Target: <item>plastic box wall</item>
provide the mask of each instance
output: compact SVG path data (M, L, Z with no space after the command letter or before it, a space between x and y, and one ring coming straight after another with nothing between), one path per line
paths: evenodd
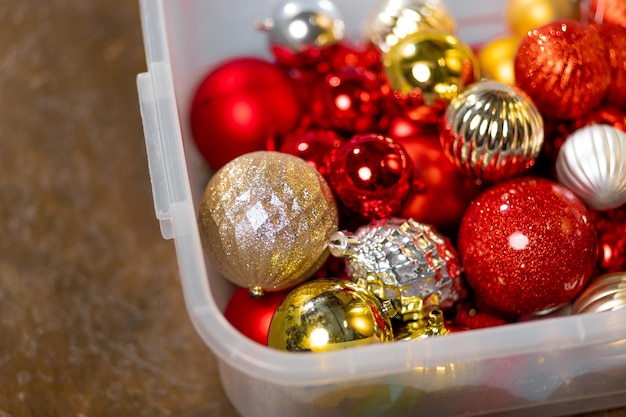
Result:
M252 28L254 21L270 16L275 0L140 0L148 72L139 75L137 79L156 214L164 238L175 240L182 287L190 317L198 332L217 357L223 386L229 398L243 417L289 416L379 416L424 415L435 416L496 414L545 416L569 414L626 405L626 310L607 313L560 317L460 333L413 343L393 343L325 353L290 353L273 350L252 342L239 333L223 318L222 311L234 288L208 265L202 251L196 217L199 200L209 175L191 142L186 117L191 94L199 81L214 64L230 56L250 54L267 55L266 37ZM477 42L503 31L502 14L505 0L449 0L446 4L455 15L460 27L459 36L468 42ZM349 38L356 38L373 0L335 0L346 21Z

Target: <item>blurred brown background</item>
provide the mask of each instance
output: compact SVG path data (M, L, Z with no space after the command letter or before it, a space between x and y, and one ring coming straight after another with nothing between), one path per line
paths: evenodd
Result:
M135 75L146 70L137 0L0 0L0 319L0 417L37 416L91 417L96 416L237 416L221 389L214 356L197 336L188 319L182 300L173 243L161 239L154 213L135 83ZM626 416L626 410L592 414L607 417Z

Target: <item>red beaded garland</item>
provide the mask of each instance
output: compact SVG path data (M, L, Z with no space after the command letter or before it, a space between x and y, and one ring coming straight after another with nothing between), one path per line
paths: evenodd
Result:
M596 232L587 209L573 193L557 183L545 179L525 177L503 182L488 189L471 203L462 220L459 232L458 247L468 284L485 304L503 312L521 314L544 312L567 303L579 293L591 277L596 260L597 246Z

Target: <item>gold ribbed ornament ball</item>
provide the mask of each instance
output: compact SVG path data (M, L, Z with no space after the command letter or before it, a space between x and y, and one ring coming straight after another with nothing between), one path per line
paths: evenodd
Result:
M470 84L480 79L480 72L478 60L470 47L454 35L440 32L421 31L409 35L392 47L383 56L383 64L386 75L392 88L396 91L407 94L418 88L422 93L426 103L431 104L438 100L448 101L454 98Z
M290 351L310 351L317 352L341 349L376 343L393 341L393 330L389 315L395 312L391 306L385 306L371 293L351 282L338 279L316 279L297 286L286 296L273 315L268 332L268 346L278 349Z
M320 173L301 158L278 152L260 151L243 155L231 161L219 170L210 180L205 190L199 211L199 225L205 251L212 265L227 279L239 286L248 288L253 295L260 296L265 291L280 291L293 287L310 277L318 270L328 257L327 239L337 229L338 213L330 188Z

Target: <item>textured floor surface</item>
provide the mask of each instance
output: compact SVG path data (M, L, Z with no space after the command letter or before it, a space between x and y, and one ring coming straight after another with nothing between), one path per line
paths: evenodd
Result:
M137 2L132 0L0 0L0 270L0 417L45 416L91 417L96 416L174 416L178 417L237 416L220 387L214 357L196 336L183 306L173 244L162 240L155 220L134 76L145 69ZM626 410L592 415L608 417L626 416Z

